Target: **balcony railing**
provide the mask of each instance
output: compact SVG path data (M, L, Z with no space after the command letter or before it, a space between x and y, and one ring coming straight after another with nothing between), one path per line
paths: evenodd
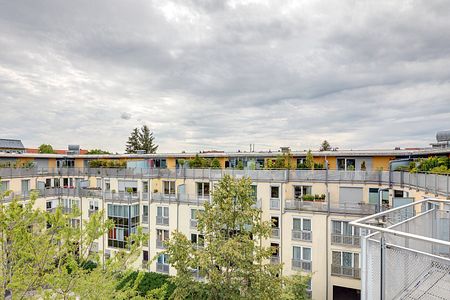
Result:
M337 276L341 276L348 277L356 279L360 279L360 268L348 267L340 265L334 264L332 264L331 267L331 275Z
M156 248L160 249L164 249L166 248L164 244L164 241L157 239L156 242Z
M377 209L376 205L372 204L364 203L356 203L358 204L350 203L333 203L329 206L327 202L315 201L286 200L285 205L285 209L290 210L307 211L311 211L328 212L348 214L361 214L366 215L374 214Z
M279 264L280 262L280 257L278 256L271 256L270 261L271 264Z
M163 225L168 226L169 224L169 217L167 217L157 216L156 219L156 224L159 225Z
M292 238L293 240L306 241L312 241L312 233L311 231L293 230L292 231Z
M272 238L277 238L277 240L280 236L280 228L272 228L271 235Z
M270 209L277 210L281 209L280 208L280 199L270 199Z
M292 267L293 269L302 271L307 272L311 272L312 268L312 261L302 260L293 259L292 262Z
M168 264L164 264L160 263L157 262L156 264L156 268L157 272L164 273L168 274L169 272L169 266Z
M162 178L175 179L179 178L186 179L206 179L213 181L221 179L227 174L238 178L249 177L255 182L279 182L296 181L303 182L307 181L314 182L337 182L388 185L396 185L419 189L439 195L450 196L450 176L424 173L413 173L397 171L392 172L386 171L354 171L332 170L245 170L223 169L181 169L113 168L39 168L0 168L0 177L5 179L10 178L64 176L71 177L83 177L92 176L118 178Z
M360 236L353 235L349 236L349 235L336 234L332 233L331 236L331 242L332 244L341 245L348 245L353 246L360 247Z
M148 215L142 215L142 223L144 224L148 224Z

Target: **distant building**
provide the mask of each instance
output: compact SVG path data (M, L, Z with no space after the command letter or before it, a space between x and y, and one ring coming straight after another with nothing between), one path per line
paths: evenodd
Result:
M431 143L431 146L434 148L449 148L450 146L450 130L445 130L447 131L441 131L437 132L436 137L436 143Z
M25 148L21 140L9 139L0 139L0 153L18 153L20 154L25 152Z

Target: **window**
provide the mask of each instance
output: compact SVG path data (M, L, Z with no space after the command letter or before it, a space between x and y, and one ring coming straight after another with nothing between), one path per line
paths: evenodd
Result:
M338 234L348 236L359 236L360 232L359 228L351 226L348 221L332 221L332 233L334 234Z
M148 257L149 259L148 251L147 250L143 250L143 261L148 261L149 260Z
M355 169L356 164L355 159L340 158L338 159L337 160L337 164L338 170L341 170L354 171Z
M360 263L359 262L359 254L357 253L336 251L332 251L332 263L333 265L340 266L348 268L359 268Z
M30 189L30 180L22 180L21 183L21 188L22 194L28 194L28 193Z
M159 264L163 264L167 265L169 262L169 256L166 254L161 254L158 256L157 263Z
M143 191L144 193L148 193L149 189L148 186L149 188L148 182L146 181L144 181L142 182L143 186Z
M191 241L192 243L197 245L200 246L204 246L204 236L202 234L192 233L191 236Z
M148 218L148 213L149 209L148 211L148 207L149 206L145 205L143 207L143 216L147 216Z
M96 181L96 187L100 189L102 188L102 179L101 178L97 178Z
M45 181L45 186L46 188L50 188L51 186L51 179L49 178L48 177Z
M1 181L0 184L0 192L4 192L9 190L9 181Z
M280 187L278 186L271 186L271 198L275 198L279 199L280 197Z
M312 195L312 187L310 186L294 186L294 198L298 200L299 199L300 199L305 195Z
M124 205L108 204L107 208L108 218L114 222L114 227L109 231L108 238L108 246L111 247L125 248L127 244L126 239L129 235L135 233L136 229L140 222L140 208L139 204L131 205Z
M255 202L257 199L257 185L251 185L252 190L251 195L252 198Z
M99 209L98 201L96 200L90 200L89 203L89 210L94 211L98 211Z
M105 191L110 191L111 189L111 185L109 181L106 181L105 184Z
M157 240L162 242L163 241L167 241L169 238L169 232L168 230L158 229L157 230Z
M297 168L298 169L306 169L306 164L305 166L306 160L306 158L297 158L296 162Z
M293 221L293 230L300 231L311 231L311 219L303 218L294 218Z
M311 265L312 257L312 251L310 247L293 246L292 267L294 269L299 269L305 271L311 271L312 267Z
M198 197L209 197L210 193L210 184L206 182L197 182L197 193Z
M164 187L164 195L175 195L175 181L163 181Z
M272 228L279 228L279 217L271 217Z
M60 187L60 179L58 178L54 178L54 187Z
M279 257L279 244L277 243L271 243L272 255L272 257Z
M162 217L169 217L169 207L157 207L157 216Z

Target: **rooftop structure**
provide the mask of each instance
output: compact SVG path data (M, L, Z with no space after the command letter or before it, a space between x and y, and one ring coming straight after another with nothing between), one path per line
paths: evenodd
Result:
M23 153L25 152L25 148L21 140L11 139L0 139L0 153L13 153L18 154Z

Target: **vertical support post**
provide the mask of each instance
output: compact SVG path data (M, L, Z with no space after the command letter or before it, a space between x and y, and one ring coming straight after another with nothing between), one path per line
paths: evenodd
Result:
M384 234L385 233L381 232L380 245L380 300L386 300L385 294L386 286L386 243L385 239Z

